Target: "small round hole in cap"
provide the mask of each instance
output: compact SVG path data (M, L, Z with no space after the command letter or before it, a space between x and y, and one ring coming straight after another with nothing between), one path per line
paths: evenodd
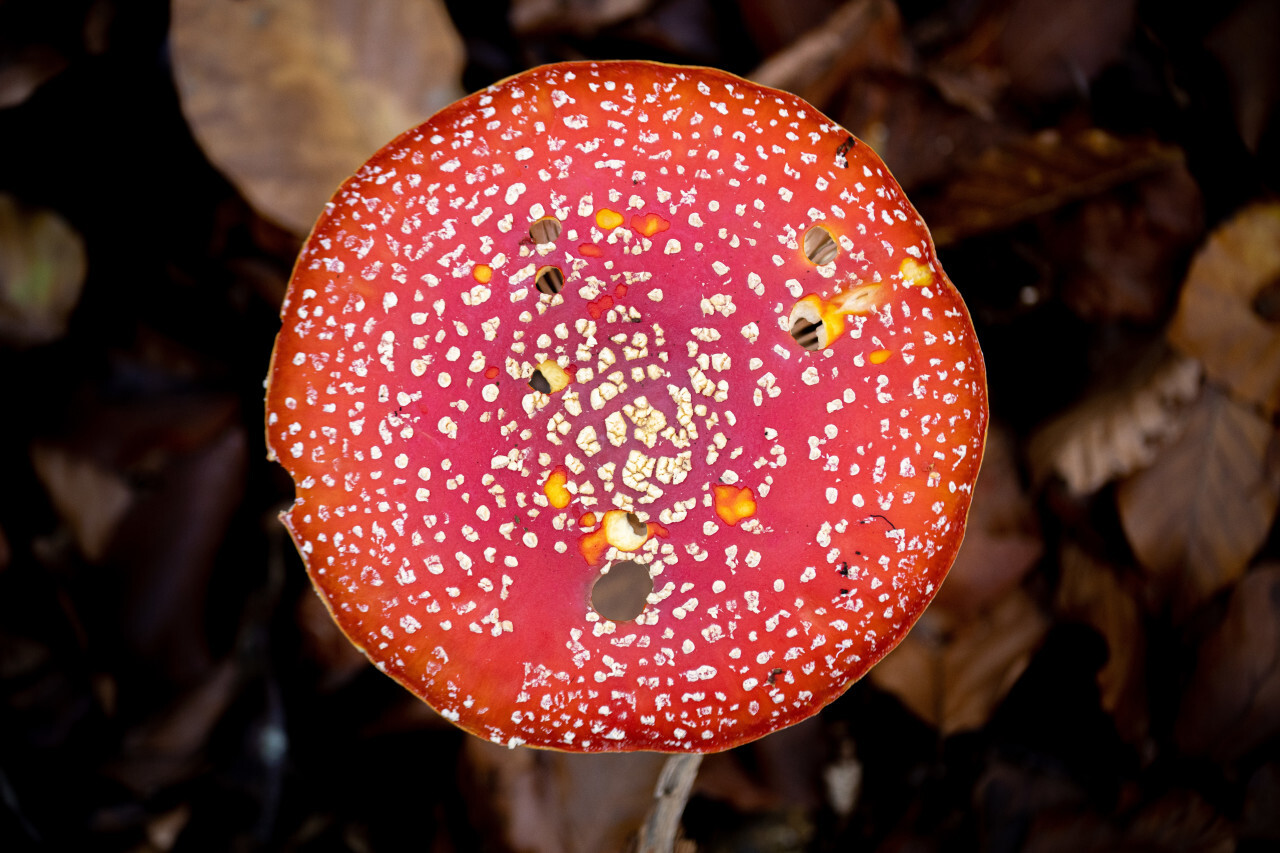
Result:
M562 271L556 266L544 266L537 271L535 278L535 286L538 291L545 294L552 295L559 293L564 287L564 277Z
M803 251L808 260L818 266L829 264L836 260L839 250L838 245L829 230L821 225L815 225L806 231L803 240Z
M796 303L789 317L789 331L792 337L800 347L808 351L816 351L824 349L830 341L830 332L820 310L820 304L815 297L809 296Z
M591 606L602 618L615 622L633 621L641 615L653 590L653 583L646 566L634 560L624 560L613 563L606 573L601 574L594 583L591 594Z
M560 235L562 231L562 225L559 220L554 217L547 216L537 220L530 226L529 235L535 244L545 244L554 242Z

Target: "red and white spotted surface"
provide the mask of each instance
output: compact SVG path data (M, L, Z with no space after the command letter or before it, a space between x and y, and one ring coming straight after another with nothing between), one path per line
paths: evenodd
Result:
M937 590L959 547L983 448L988 409L983 361L966 308L938 263L927 229L877 156L800 99L710 70L619 61L538 68L464 99L385 147L336 193L304 247L288 291L267 389L267 445L297 482L296 502L284 517L316 586L344 631L377 665L463 728L492 741L588 752L616 750L709 751L732 747L808 717L838 696L901 639ZM592 610L591 588L601 573L626 560L646 567L654 590L636 619L612 622Z

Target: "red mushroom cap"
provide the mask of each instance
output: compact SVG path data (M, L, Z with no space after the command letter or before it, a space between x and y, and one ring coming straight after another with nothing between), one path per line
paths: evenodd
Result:
M491 741L579 751L716 751L805 719L836 698L901 639L938 589L959 547L988 422L984 366L966 307L938 263L928 230L875 153L802 101L718 71L635 62L558 64L529 71L452 105L382 149L335 194L301 253L287 296L267 390L268 445L297 482L297 501L284 517L316 586L344 631L377 665L458 725ZM612 621L592 607L593 585L605 574L638 571L648 600Z

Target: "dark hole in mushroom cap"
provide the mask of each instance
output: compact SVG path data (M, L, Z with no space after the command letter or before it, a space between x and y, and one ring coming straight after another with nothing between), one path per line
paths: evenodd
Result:
M1273 323L1280 322L1280 275L1267 282L1258 292L1253 299L1252 306L1253 310L1259 317L1268 322Z
M819 266L831 263L836 260L839 248L831 234L826 228L820 225L815 225L806 231L803 240L803 250L806 257L809 261Z
M795 320L790 330L790 334L802 348L812 351L820 349L820 334L822 327L822 320L812 321L804 317L800 317Z
M544 244L553 242L561 235L562 225L558 219L549 216L538 219L530 227L530 237L536 244Z
M643 612L649 595L653 592L653 583L646 566L634 560L624 560L612 564L608 572L599 576L593 586L591 594L591 606L602 618L616 622L633 621Z
M564 277L562 271L556 266L545 266L538 270L535 279L535 286L539 292L552 295L560 292L564 285Z
M529 379L528 384L532 389L540 393L550 395L552 391L550 383L541 370L535 369Z

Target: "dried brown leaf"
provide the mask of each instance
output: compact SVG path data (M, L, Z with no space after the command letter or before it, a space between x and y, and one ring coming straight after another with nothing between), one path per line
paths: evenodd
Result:
M472 800L487 813L473 816L479 826L494 826L505 847L523 853L607 853L626 850L652 804L655 785L667 756L654 753L625 753L586 755L527 749L511 749L468 737L464 752L479 792Z
M1134 813L1113 817L1101 815L1084 802L1032 812L1025 842L1019 849L1024 853L1130 853L1134 851L1159 851L1163 853L1231 853L1237 848L1234 829L1218 810L1197 794L1187 790L1173 790Z
M1271 0L1247 0L1236 4L1206 38L1205 46L1221 63L1229 84L1230 98L1241 137L1247 146L1256 153L1269 127L1274 125L1280 105L1280 51L1276 50L1274 34L1280 33L1280 5ZM1272 39L1259 38L1258 33L1271 33Z
M815 104L825 104L854 71L870 69L908 72L916 60L903 31L901 18L896 5L888 0L852 0L843 5L817 27L768 59L749 76L760 84L793 92Z
M1146 640L1138 601L1113 570L1075 545L1068 543L1062 550L1060 557L1061 572L1054 609L1063 619L1089 624L1105 639L1109 652L1107 661L1097 677L1103 707L1113 718L1121 735L1131 743L1138 743L1146 736L1148 724L1145 676Z
M1134 25L1136 0L1075 0L1067 4L1056 0L1014 0L1004 18L1000 46L1003 62L1015 87L1024 94L1043 99L1058 97L1078 91L1103 68L1120 57Z
M1096 393L1039 429L1032 437L1029 453L1036 481L1043 481L1050 476L1060 476L1072 493L1086 496L1115 478L1122 477L1153 463L1162 447L1182 430L1187 407L1199 396L1201 385L1201 365L1194 359L1161 350L1132 367L1116 386Z
M1247 573L1233 592L1223 621L1200 647L1195 671L1185 692L1176 727L1177 738L1182 748L1191 754L1206 755L1225 761L1235 760L1280 732L1280 566L1272 564Z
M1192 262L1169 334L1172 343L1204 362L1207 375L1229 387L1234 394L1265 407L1270 413L1280 412L1280 324L1264 303L1270 290L1280 278L1280 203L1266 203L1247 208L1213 232Z
M53 211L28 209L11 196L0 194L0 341L16 346L32 346L53 341L64 335L69 317L79 300L87 268L86 254L82 238L66 221Z
M209 670L205 678L152 718L129 731L121 744L119 754L106 769L107 774L135 792L147 796L189 778L203 763L212 732L236 696L240 675L233 661L226 660Z
M118 473L107 469L91 459L59 446L43 444L33 447L31 457L34 468L59 515L67 525L81 553L92 562L102 559L118 527L133 503L134 495L127 480Z
M1148 138L1123 139L1095 129L1064 136L1052 130L992 147L957 170L955 179L946 184L938 197L921 197L919 206L938 244L943 245L976 235L996 231L1182 163L1181 151Z
M1268 533L1280 502L1280 470L1270 463L1277 432L1268 421L1209 385L1198 402L1190 409L1183 434L1163 450L1151 466L1122 482L1118 494L1120 515L1127 538L1142 565L1161 576L1172 593L1175 610L1185 614L1214 593L1238 579Z
M1243 811L1240 818L1242 836L1257 841L1269 841L1274 844L1280 844L1280 761L1272 760L1258 768L1248 780Z
M928 610L912 632L869 673L875 685L896 695L910 710L946 735L983 726L1025 668L1048 630L1048 620L1028 595L1019 589L1012 590L988 610L968 620L948 635L936 629Z
M459 96L463 52L461 43L440 0L363 3L322 0L300 3L278 3L267 0L176 0L172 6L171 41L175 74L184 113L204 151L259 211L296 233L305 234L336 187L381 146Z
M583 36L590 36L602 29L641 14L652 5L653 0L513 0L508 16L512 30L522 36L553 31L567 31Z
M1047 217L1040 223L1051 266L1064 302L1075 314L1091 322L1123 320L1157 326L1165 323L1186 264L1203 233L1203 206L1199 188L1185 165L1175 165L1120 189L1065 209L1060 216Z
M27 100L35 90L64 70L68 64L66 56L47 45L35 44L10 52L0 60L0 109L16 106Z
M304 653L320 667L322 672L318 687L321 692L327 692L342 687L371 664L340 630L319 595L308 592L299 598L295 616L298 625Z

